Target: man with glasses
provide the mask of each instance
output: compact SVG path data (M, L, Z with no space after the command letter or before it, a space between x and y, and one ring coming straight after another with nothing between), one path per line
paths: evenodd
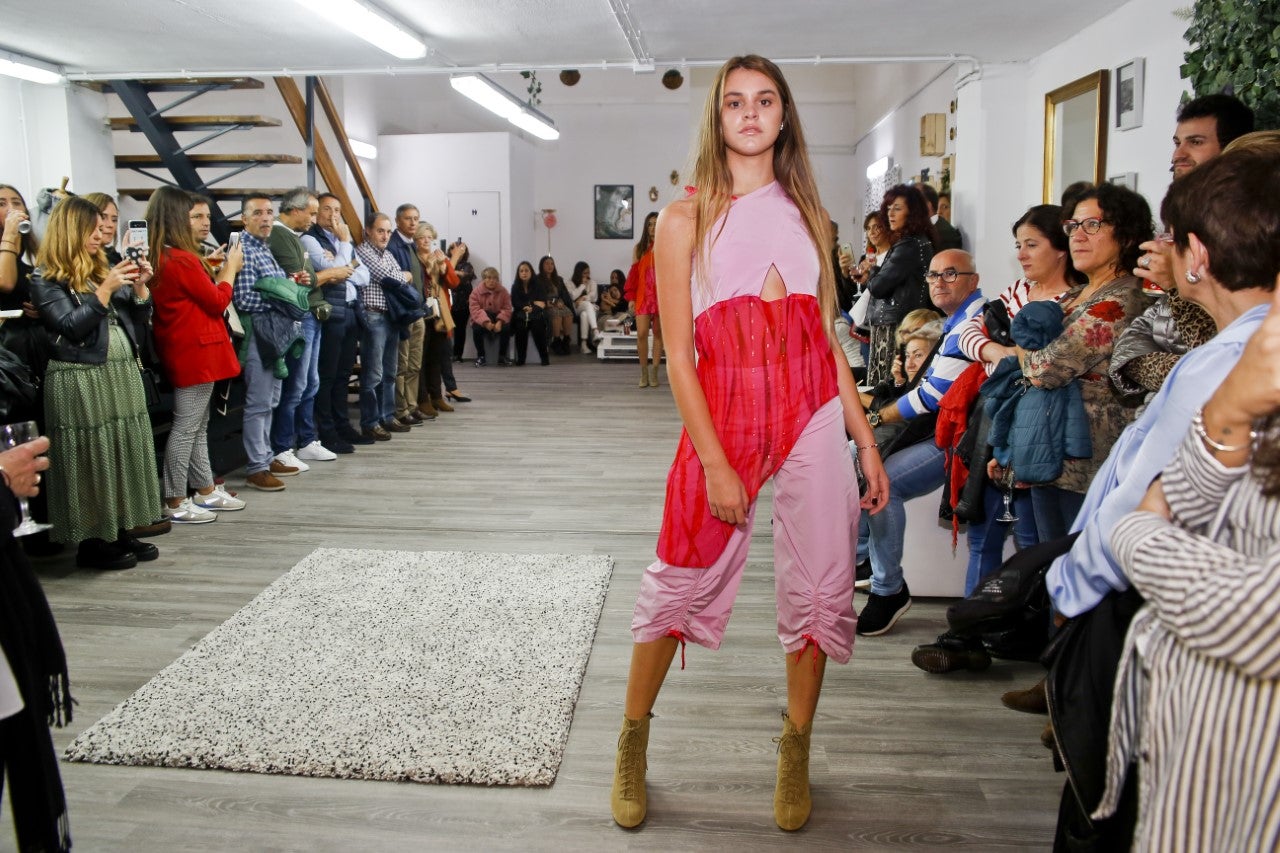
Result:
M877 515L865 515L870 535L870 555L873 575L870 598L859 616L857 633L866 637L887 633L912 604L903 575L902 564L906 517L904 502L931 493L943 485L945 477L945 454L931 441L923 441L891 455L884 464L891 483L888 505ZM934 305L946 315L942 340L936 355L918 386L885 408L867 413L873 428L883 423L905 422L938 410L940 399L971 362L960 350L959 341L961 326L981 310L984 303L971 254L960 249L944 250L933 257L926 277Z

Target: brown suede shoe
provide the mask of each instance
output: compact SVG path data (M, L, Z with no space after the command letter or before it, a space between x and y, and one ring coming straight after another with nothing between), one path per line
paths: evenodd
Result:
M296 467L287 465L273 459L269 468L270 473L276 477L294 476L298 474L300 469Z
M361 433L362 437L379 441L387 441L391 440L391 435L380 425L376 425L372 428L368 428L362 429Z
M1040 679L1033 687L1023 690L1005 692L1001 697L1001 702L1008 708L1025 713L1044 714L1048 713L1044 679Z
M261 491L280 491L286 488L284 484L269 471L262 471L248 475L246 479L247 485Z
M444 412L454 412L455 408L442 398L432 399L432 405L437 411Z

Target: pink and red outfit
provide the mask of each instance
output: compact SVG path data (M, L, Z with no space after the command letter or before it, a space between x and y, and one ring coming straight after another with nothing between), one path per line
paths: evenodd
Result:
M851 656L856 616L852 608L854 546L860 508L853 462L849 454L833 354L823 324L818 298L819 258L799 212L782 187L775 182L732 201L727 213L710 228L707 280L700 280L695 262L692 290L698 374L721 445L751 499L747 522L737 527L713 517L708 503L704 471L685 430L669 474L657 560L646 569L631 626L636 643L672 636L714 649L719 648L746 560L758 493L766 480L774 479L774 544L779 638L787 653L815 644L840 664ZM770 302L759 296L771 268L776 268L788 294Z

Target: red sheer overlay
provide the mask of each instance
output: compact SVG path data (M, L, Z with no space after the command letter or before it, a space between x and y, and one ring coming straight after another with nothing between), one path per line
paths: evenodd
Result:
M695 320L695 347L699 357L697 371L720 442L729 461L742 480L750 500L755 501L761 487L781 467L815 411L838 395L835 364L824 328L818 301L812 295L794 294L768 302L757 296L740 296L713 304ZM734 526L711 515L704 472L687 432L683 431L669 475L657 556L668 565L696 568L710 567L724 550Z

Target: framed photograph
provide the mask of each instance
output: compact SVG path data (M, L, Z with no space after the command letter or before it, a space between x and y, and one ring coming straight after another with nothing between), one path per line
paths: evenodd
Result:
M1119 66L1114 74L1115 86L1116 120L1115 127L1119 130L1128 130L1142 126L1143 114L1144 69L1145 62L1144 58L1135 58L1126 64Z
M594 238L599 239L634 239L634 185L594 185Z
M1126 172L1110 176L1107 179L1109 183L1125 187L1137 193L1137 172Z

